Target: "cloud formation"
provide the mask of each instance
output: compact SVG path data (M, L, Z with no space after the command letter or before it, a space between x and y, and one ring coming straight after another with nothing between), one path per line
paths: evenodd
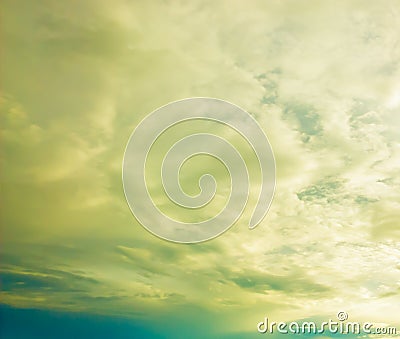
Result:
M120 0L111 4L106 1L86 1L74 4L53 1L31 2L4 1L1 33L2 49L1 145L2 161L2 302L14 306L58 309L147 318L154 314L209 314L216 327L241 332L250 331L265 314L286 320L325 315L330 318L341 308L360 320L399 324L400 254L399 250L400 190L400 118L400 7L398 1L371 2L355 1L338 2L300 1L274 2L132 2ZM277 162L277 190L270 212L260 226L249 233L244 219L221 237L207 243L190 246L171 244L148 234L131 215L124 198L121 181L121 164L125 145L135 125L151 111L168 102L191 96L219 97L239 105L255 117L269 137Z

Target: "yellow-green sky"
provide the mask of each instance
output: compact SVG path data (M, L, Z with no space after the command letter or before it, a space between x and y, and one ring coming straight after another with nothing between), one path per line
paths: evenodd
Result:
M188 318L203 317L217 331L255 331L255 326L267 313L271 319L286 320L320 316L332 319L338 310L345 309L351 318L400 326L400 132L400 1L88 1L6 1L2 1L1 32L1 174L2 302L7 305L102 314L147 319L159 313L167 319L176 313ZM200 245L179 245L157 239L136 222L126 203L121 183L121 166L124 149L132 130L149 112L171 101L194 96L216 97L235 103L253 115L269 137L277 162L277 190L268 216L257 229L249 232L246 222L240 222L222 236Z

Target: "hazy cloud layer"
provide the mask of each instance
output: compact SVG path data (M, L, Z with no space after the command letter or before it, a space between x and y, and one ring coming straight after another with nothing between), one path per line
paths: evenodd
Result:
M10 305L70 310L147 318L156 313L191 315L215 313L215 326L236 331L250 331L266 315L286 320L320 316L332 317L343 308L355 319L398 325L400 277L400 80L400 2L337 1L234 2L133 2L120 0L111 4L105 1L59 2L4 1L2 5L1 99L2 211L2 301ZM137 223L126 205L121 182L121 164L125 145L135 125L151 111L171 101L193 96L209 96L229 100L253 114L269 137L277 162L277 190L270 212L258 228L249 232L244 219L221 237L207 243L190 246L170 244L151 235Z

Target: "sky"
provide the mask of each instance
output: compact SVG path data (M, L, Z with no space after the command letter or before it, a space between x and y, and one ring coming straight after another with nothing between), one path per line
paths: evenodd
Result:
M400 1L187 1L51 1L1 1L0 107L1 195L1 338L52 338L66 332L66 337L112 336L116 338L208 338L248 338L257 334L257 323L266 318L285 321L304 319L334 319L339 310L347 311L350 319L400 327L400 112ZM235 225L220 237L200 244L175 244L153 236L134 219L126 203L121 178L123 152L133 130L146 115L167 103L189 97L211 97L226 100L240 106L257 120L269 139L276 161L276 189L272 205L264 221L255 230L248 230L248 209ZM209 162L194 159L182 174L182 186L193 193L198 189L196 176ZM155 198L164 212L189 221L191 216L171 205L168 199L153 188ZM222 183L216 202L207 213L212 213L222 206L227 173L215 163L211 166ZM201 127L180 126L182 132L169 134L168 140ZM150 167L149 185L156 184L157 169Z

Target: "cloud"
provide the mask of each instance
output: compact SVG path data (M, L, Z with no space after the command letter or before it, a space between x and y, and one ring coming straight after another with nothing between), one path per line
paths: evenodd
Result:
M7 304L24 307L43 307L143 317L167 312L192 316L207 313L217 327L243 332L253 328L265 312L290 319L335 314L340 306L356 317L374 321L397 321L399 290L399 175L399 106L398 102L400 46L398 38L400 12L397 1L386 1L382 4L351 1L332 4L315 1L263 2L155 3L88 1L73 5L50 1L22 5L6 0L4 7L2 66L1 127L2 185L2 258L5 268L2 300ZM242 107L255 117L269 137L277 161L277 190L270 212L257 229L248 232L244 217L224 235L212 241L191 246L170 244L155 237L141 227L131 214L124 200L121 181L121 164L125 145L133 129L146 114L171 101L192 96L210 96L228 100ZM169 200L157 196L161 204Z

